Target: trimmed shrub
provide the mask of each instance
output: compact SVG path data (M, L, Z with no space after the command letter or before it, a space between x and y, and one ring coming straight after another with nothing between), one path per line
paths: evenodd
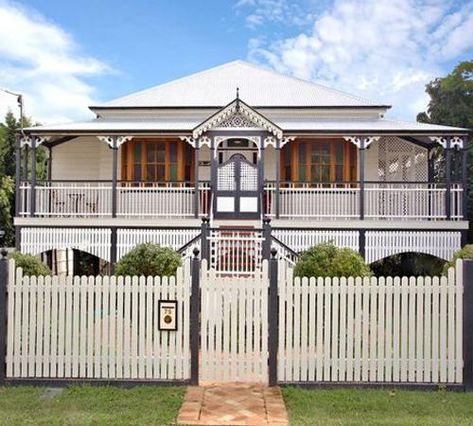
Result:
M170 276L175 275L177 268L182 265L182 260L180 254L167 247L162 247L153 243L145 243L136 246L128 253L122 257L120 261L116 264L115 275L120 276L130 275L131 276Z
M313 247L301 254L300 258L295 267L294 271L294 275L300 277L328 277L371 276L371 271L360 254L348 248L338 248L332 243L325 242Z
M450 267L454 267L457 259L473 259L473 244L469 244L471 245L466 245L462 248L454 253L453 257L452 258L449 262L445 263L442 273L443 275L447 275L448 270Z
M52 272L49 267L45 264L36 256L29 254L24 254L20 252L16 251L10 254L9 257L15 260L15 266L23 269L23 275L28 276L52 275Z

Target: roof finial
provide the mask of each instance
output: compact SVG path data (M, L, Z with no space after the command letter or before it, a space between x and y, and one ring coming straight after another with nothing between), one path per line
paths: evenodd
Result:
M236 87L236 98L239 99L239 87Z

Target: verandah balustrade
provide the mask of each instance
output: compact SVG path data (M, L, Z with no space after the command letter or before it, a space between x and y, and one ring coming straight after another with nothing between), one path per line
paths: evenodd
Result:
M264 186L263 201L263 213L271 218L276 216L276 198L279 191L279 218L284 219L348 219L358 219L360 215L360 182L327 183L281 182L278 189L275 182L267 181ZM140 217L144 218L161 217L194 217L197 210L199 218L210 215L211 192L210 181L199 181L197 199L195 195L195 184L191 182L143 182L119 181L117 185L117 217ZM448 218L446 185L442 183L414 182L366 182L364 188L364 203L363 216L367 219L384 219L439 220ZM35 191L35 216L42 217L110 217L112 213L112 181L52 181L36 182ZM461 183L452 183L450 190L450 219L460 221L463 217L463 191ZM20 216L30 216L31 185L27 182L20 182Z

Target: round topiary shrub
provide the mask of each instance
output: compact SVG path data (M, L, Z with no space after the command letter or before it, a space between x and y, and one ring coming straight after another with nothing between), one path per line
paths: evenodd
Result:
M448 271L449 268L455 266L456 260L461 259L473 259L473 244L469 244L471 245L466 245L462 248L454 253L454 254L451 260L445 264L442 271L443 275L447 275Z
M153 243L145 243L136 246L128 253L122 257L120 261L116 264L115 275L119 276L123 276L127 275L132 276L170 276L175 275L177 268L182 265L182 260L180 254L168 247L162 247Z
M294 269L294 275L300 277L328 277L371 276L371 270L360 254L349 248L338 248L332 243L322 243L302 253Z
M52 275L52 272L49 267L45 264L36 256L29 254L24 254L20 252L16 251L9 255L10 258L15 260L15 264L17 268L22 268L24 276L29 276Z

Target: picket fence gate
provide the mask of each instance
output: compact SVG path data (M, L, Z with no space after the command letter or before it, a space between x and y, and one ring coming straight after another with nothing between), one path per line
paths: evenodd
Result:
M179 268L175 277L25 277L12 261L0 258L0 311L5 321L0 321L0 347L6 346L6 351L0 354L0 383L99 381L135 383L185 383L243 381L273 385L279 383L310 385L332 384L407 385L447 385L473 389L473 262L460 260L443 277L299 278L293 276L293 269L274 253L270 261L265 260L249 275L223 274L196 257ZM158 325L159 300L177 300L177 331L160 331Z

